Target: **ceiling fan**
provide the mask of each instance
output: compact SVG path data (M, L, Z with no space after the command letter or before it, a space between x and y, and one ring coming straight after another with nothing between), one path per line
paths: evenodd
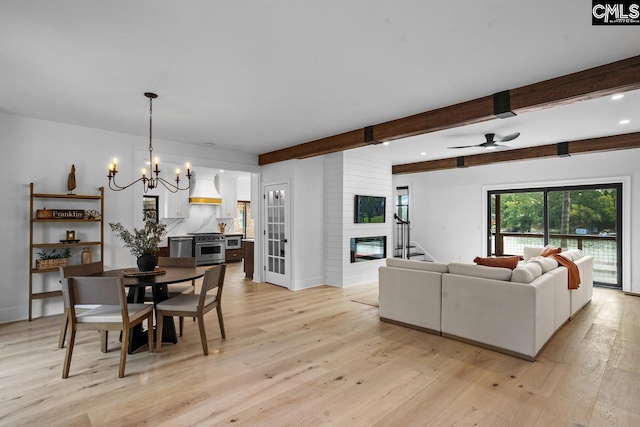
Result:
M488 150L497 149L505 149L510 147L504 145L500 145L497 143L510 141L516 139L520 135L519 131L514 133L510 134L496 140L494 133L485 134L486 141L482 143L475 145L459 146L449 147L447 148L454 149L467 148L476 147L480 147L484 148Z

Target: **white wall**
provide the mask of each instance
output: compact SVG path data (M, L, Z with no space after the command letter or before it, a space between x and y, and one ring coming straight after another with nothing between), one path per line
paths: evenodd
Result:
M387 236L387 256L393 256L392 243L393 206L391 164L357 156L357 151L346 151L325 156L325 216L326 220L325 249L325 265L327 284L344 287L371 281L377 280L378 267L384 264L384 260L375 260L357 263L350 263L350 238L357 237ZM386 222L381 224L354 224L354 195L386 196Z
M545 185L564 182L583 183L627 180L630 185L624 191L627 217L623 218L623 241L626 248L623 255L624 267L627 271L624 289L640 294L640 267L630 261L640 253L640 198L637 193L640 183L640 149L578 155L562 158L539 159L451 170L405 175L395 175L393 181L394 186L410 185L410 218L412 222L412 237L440 262L471 262L476 256L486 255L485 207L486 190L498 188L534 187L538 184Z
M323 168L324 160L322 156L306 159L288 161L264 166L262 170L262 184L290 182L291 200L291 235L289 239L289 250L291 266L291 290L298 290L323 284L325 280L324 268L324 225L323 198L324 190L323 179L324 173ZM261 203L259 212L254 212L254 216L263 215L263 200L260 196ZM262 233L264 221L261 217L259 233ZM256 273L253 280L259 280Z
M71 165L75 163L77 184L76 193L96 194L99 186L107 187L107 166L113 156L120 159L118 179L122 182L130 182L140 170L127 163L137 149L144 149L148 143L148 137L121 134L4 114L0 114L0 135L3 164L0 170L2 205L0 212L0 230L5 242L5 249L0 260L0 269L3 273L0 283L0 323L28 318L29 251L29 183L34 181L36 191L47 193L66 193L66 181ZM259 171L256 155L163 140L154 140L154 147L158 152L166 153L167 160L177 164L189 160L195 170L198 166L255 172ZM141 211L141 203L131 189L116 193L105 187L105 208L103 214L106 222L119 222L129 228L135 225L134 212ZM113 235L105 223L105 268L119 268L134 265L135 260ZM35 301L33 315L47 314L61 312L61 302L59 298ZM45 273L52 280L57 280L54 273Z

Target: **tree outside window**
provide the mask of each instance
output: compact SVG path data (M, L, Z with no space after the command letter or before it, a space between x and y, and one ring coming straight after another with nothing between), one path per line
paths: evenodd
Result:
M245 236L245 238L255 238L255 223L251 213L251 203L248 201L238 201L237 206L237 216L234 220L234 232L243 233Z

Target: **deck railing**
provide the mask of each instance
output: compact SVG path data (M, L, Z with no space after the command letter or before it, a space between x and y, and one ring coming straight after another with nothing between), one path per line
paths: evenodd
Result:
M580 249L587 255L594 256L594 281L609 284L617 284L617 236L562 234L549 234L549 244L569 249ZM518 233L502 232L500 233L492 233L495 255L522 255L524 246L544 246L542 234L534 233Z

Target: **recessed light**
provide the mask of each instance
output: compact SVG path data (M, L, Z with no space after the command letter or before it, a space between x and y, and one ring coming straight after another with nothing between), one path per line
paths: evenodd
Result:
M630 122L630 120L628 119L624 119L620 121L619 124L623 125L631 123Z
M224 170L220 170L220 173L224 173Z
M388 146L390 144L387 140L386 142L383 142L383 145Z
M424 152L421 152L420 155L422 156L424 156L428 153Z
M618 100L623 98L624 96L624 94L616 94L611 97L611 100Z

